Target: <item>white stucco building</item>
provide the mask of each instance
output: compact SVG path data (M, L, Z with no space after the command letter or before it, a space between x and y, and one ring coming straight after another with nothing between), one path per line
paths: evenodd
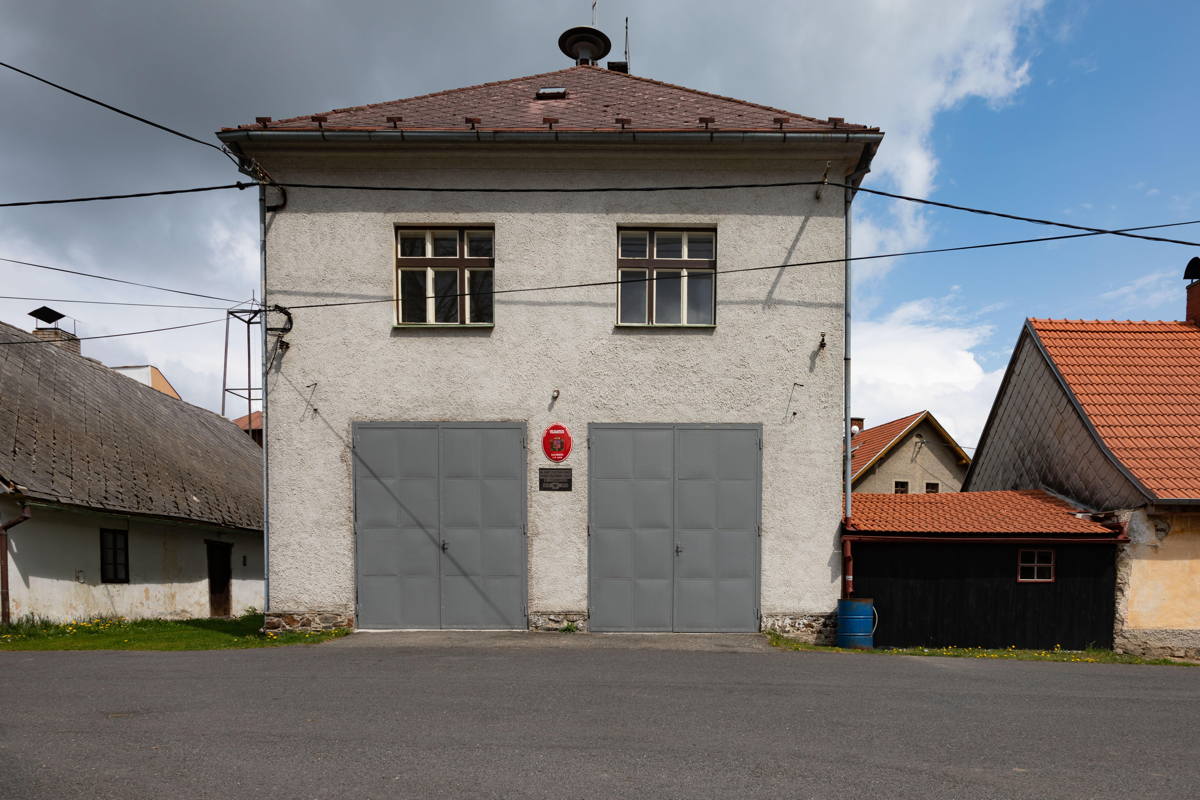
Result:
M836 541L841 521L847 192L819 181L858 185L883 135L876 128L816 119L581 63L560 71L379 104L224 129L219 138L283 186L265 190L265 298L290 312L290 330L268 342L267 410L269 625L383 628L555 628L571 622L595 630L755 630L772 627L816 635L835 606L841 573ZM716 185L742 188L644 191L649 188Z
M6 622L28 616L64 621L103 617L191 618L237 614L263 605L261 450L230 421L80 355L78 339L46 340L0 322L0 553L0 617Z

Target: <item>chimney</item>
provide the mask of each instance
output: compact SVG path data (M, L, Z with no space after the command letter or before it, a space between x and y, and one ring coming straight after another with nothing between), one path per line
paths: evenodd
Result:
M1183 279L1191 281L1187 287L1185 320L1200 325L1200 257L1194 257L1188 262Z
M41 323L30 333L40 340L50 342L77 355L81 355L80 341L76 335L59 327L59 322L67 316L49 307L43 306L28 313Z
M40 340L54 343L55 345L76 355L81 355L81 342L74 334L57 327L36 328L30 333Z
M865 419L862 417L851 417L850 421L851 425L851 433L854 435L862 431L865 426Z

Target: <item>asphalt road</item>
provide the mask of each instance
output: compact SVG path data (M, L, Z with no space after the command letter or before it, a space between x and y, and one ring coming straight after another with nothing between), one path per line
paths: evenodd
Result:
M8 798L394 798L398 797L679 798L1185 798L1200 795L1200 668L1047 663L786 652L769 649L756 637L614 637L550 634L386 635L361 635L329 645L256 650L175 653L61 652L0 654L0 796Z

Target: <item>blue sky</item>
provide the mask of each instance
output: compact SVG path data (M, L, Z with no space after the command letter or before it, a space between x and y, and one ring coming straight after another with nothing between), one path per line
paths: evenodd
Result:
M1055 0L859 0L853 3L778 0L733 5L725 0L600 0L598 23L620 47L623 19L630 16L632 69L636 74L806 113L880 125L888 134L866 185L938 199L1097 226L1134 226L1200 217L1200 182L1191 145L1199 126L1192 50L1200 9L1189 3L1110 3ZM1 0L0 50L10 62L200 136L258 115L284 117L563 68L555 41L564 28L589 21L591 0L461 0L444 3L363 0L349 5L303 0L79 3L68 0ZM854 407L872 425L928 407L967 446L975 443L1024 317L1179 318L1183 308L1182 269L1193 248L1099 237L1085 240L865 263L855 268ZM0 255L247 298L257 284L256 213L248 192L0 212ZM0 75L7 110L0 128L0 200L223 183L236 177L223 158L6 72ZM856 201L855 251L862 254L1054 234L1056 229L910 206L863 195ZM85 353L109 363L157 363L189 401L212 408L219 406L221 326L209 326L161 335L85 343ZM163 295L0 265L0 277L14 294L162 302ZM92 335L207 319L212 313L60 304ZM0 300L0 319L25 327L29 302ZM1200 225L1168 234L1200 240Z

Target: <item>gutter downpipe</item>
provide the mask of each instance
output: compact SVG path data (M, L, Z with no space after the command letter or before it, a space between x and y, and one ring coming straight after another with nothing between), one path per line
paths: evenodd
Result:
M851 263L850 259L851 247L851 207L853 196L850 189L844 189L844 255L845 259L844 280L844 392L844 449L843 460L844 482L844 519L850 520L852 511L852 485L851 460L852 456L851 415Z
M268 366L267 361L268 348L267 344L269 316L269 308L266 295L267 289L266 263L267 255L266 224L266 187L260 180L259 187L260 246L260 295L263 305L260 328L260 356L261 376L260 405L262 432L262 460L263 502L262 519L264 592L263 605L264 615L270 608L269 508L268 496L269 484L268 478L269 460L267 393Z
M7 625L11 623L9 576L8 531L12 528L30 519L32 514L29 502L22 502L21 515L0 525L0 624Z

